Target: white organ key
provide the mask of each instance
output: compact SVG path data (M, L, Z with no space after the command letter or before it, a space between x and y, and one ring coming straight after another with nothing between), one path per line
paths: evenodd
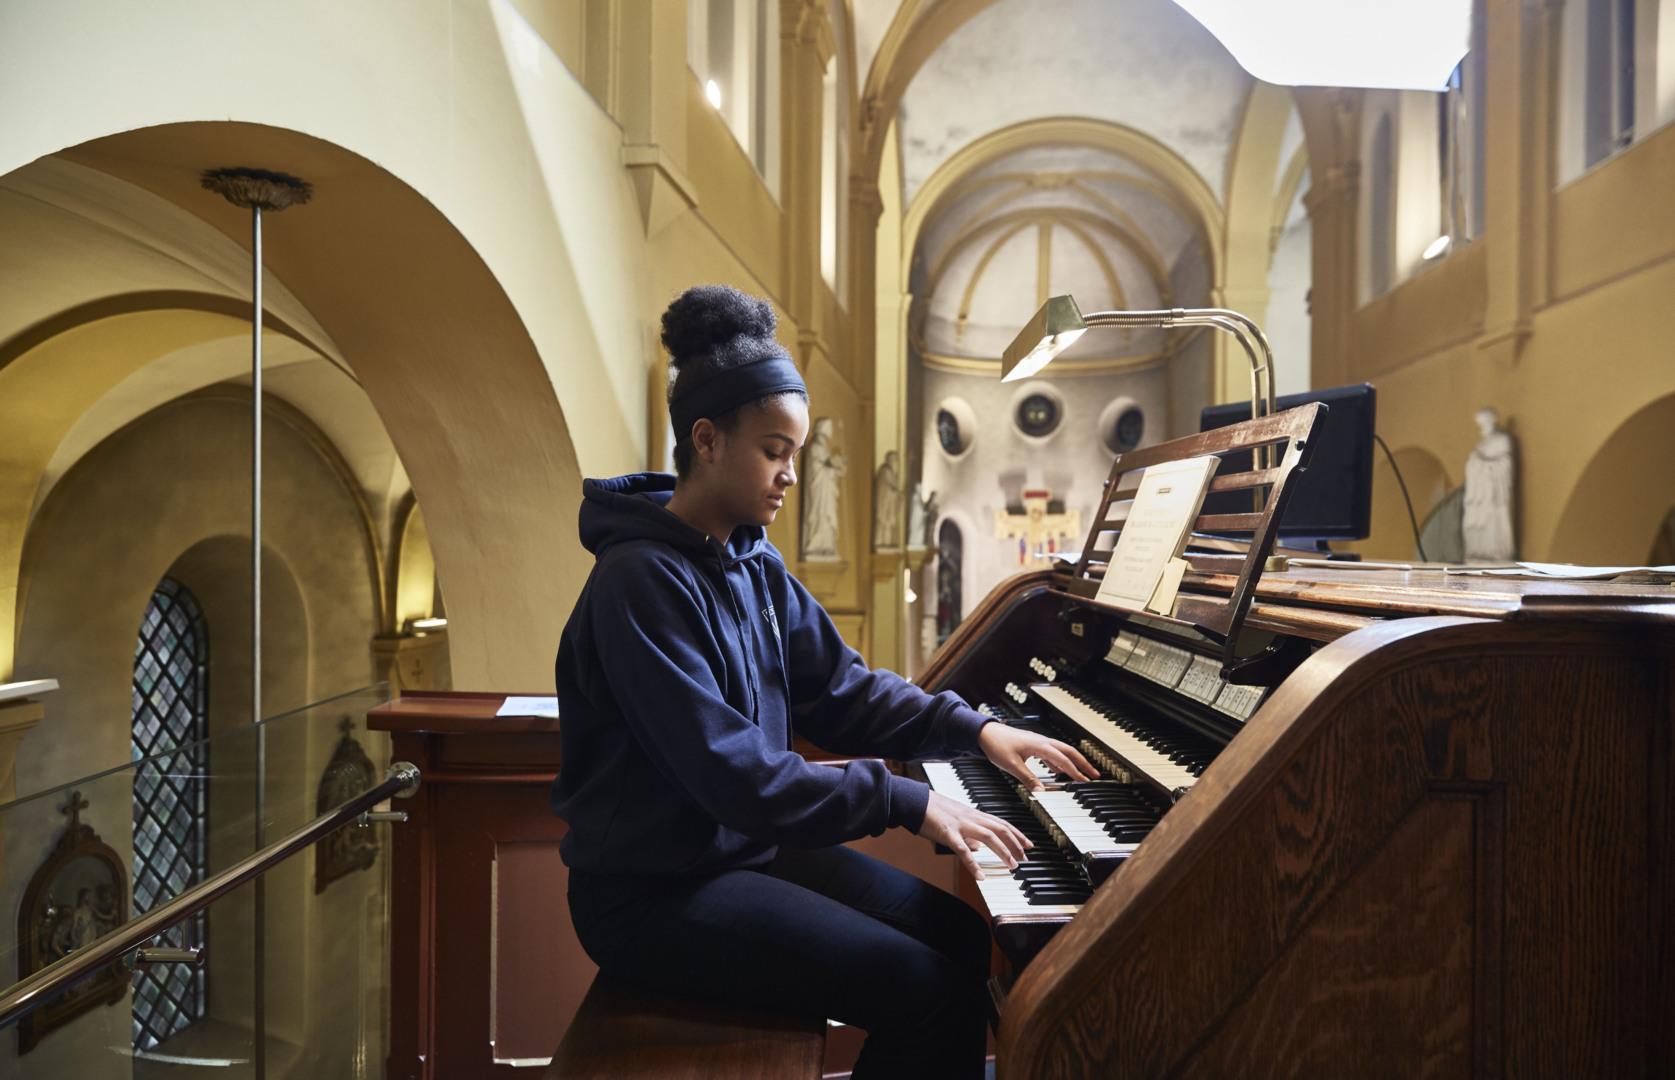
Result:
M992 916L1015 915L1074 915L1081 909L1079 904L1032 904L1017 879L1006 873L991 873L985 869L986 877L976 882L979 892Z
M1047 682L1030 686L1040 697L1126 760L1136 769L1168 791L1192 787L1197 777L1185 767L1176 763L1106 718L1059 686Z
M1074 915L1081 909L1079 904L1032 904L1018 880L992 850L984 847L973 853L985 876L975 882L991 916L1012 915ZM975 807L952 763L944 762L925 762L921 764L933 790L965 805Z
M1115 841L1104 828L1069 792L1056 791L1033 793L1031 797L1037 803L1080 854L1092 852L1127 854L1137 849L1138 843L1123 843Z

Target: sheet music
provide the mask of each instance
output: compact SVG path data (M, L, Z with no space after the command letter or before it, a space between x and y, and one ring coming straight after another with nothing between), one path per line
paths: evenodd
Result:
M549 697L529 696L508 696L497 711L496 717L533 717L558 719L558 704L556 696Z
M1153 598L1169 561L1181 554L1220 459L1211 455L1151 466L1145 470L1096 598L1132 610L1144 610Z

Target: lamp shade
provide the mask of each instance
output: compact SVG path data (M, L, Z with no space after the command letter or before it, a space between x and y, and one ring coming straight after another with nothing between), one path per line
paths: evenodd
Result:
M1248 72L1261 80L1282 85L1442 90L1469 46L1472 0L1174 0L1219 39Z
M1050 298L1040 309L1002 354L1002 381L1015 381L1034 375L1062 351L1067 348L1087 330L1087 326L1072 296L1064 295Z

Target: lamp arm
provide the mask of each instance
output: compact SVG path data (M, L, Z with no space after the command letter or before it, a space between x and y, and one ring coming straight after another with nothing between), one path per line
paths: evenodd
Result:
M1213 313L1225 319L1229 319L1242 325L1256 341L1262 352L1266 389L1267 412L1271 414L1277 411L1275 383L1276 377L1273 352L1265 334L1255 322L1241 313L1228 309L1204 309L1208 313Z
M1251 371L1251 405L1252 419L1277 412L1272 350L1264 334L1254 321L1240 313L1227 309L1168 309L1144 311L1111 311L1086 314L1082 317L1087 327L1158 328L1198 325L1214 327L1236 338L1247 355ZM1264 447L1257 455L1259 462L1272 465L1272 448ZM1262 355L1258 358L1258 345Z

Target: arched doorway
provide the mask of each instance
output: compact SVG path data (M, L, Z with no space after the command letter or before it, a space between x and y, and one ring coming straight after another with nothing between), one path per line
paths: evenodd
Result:
M945 519L939 526L938 533L936 590L936 645L941 646L958 626L963 617L963 587L964 542L961 529L954 521Z
M1537 557L1590 565L1636 565L1648 556L1675 500L1675 471L1667 466L1675 460L1675 393L1646 405L1623 422L1594 454L1569 495L1547 552Z

